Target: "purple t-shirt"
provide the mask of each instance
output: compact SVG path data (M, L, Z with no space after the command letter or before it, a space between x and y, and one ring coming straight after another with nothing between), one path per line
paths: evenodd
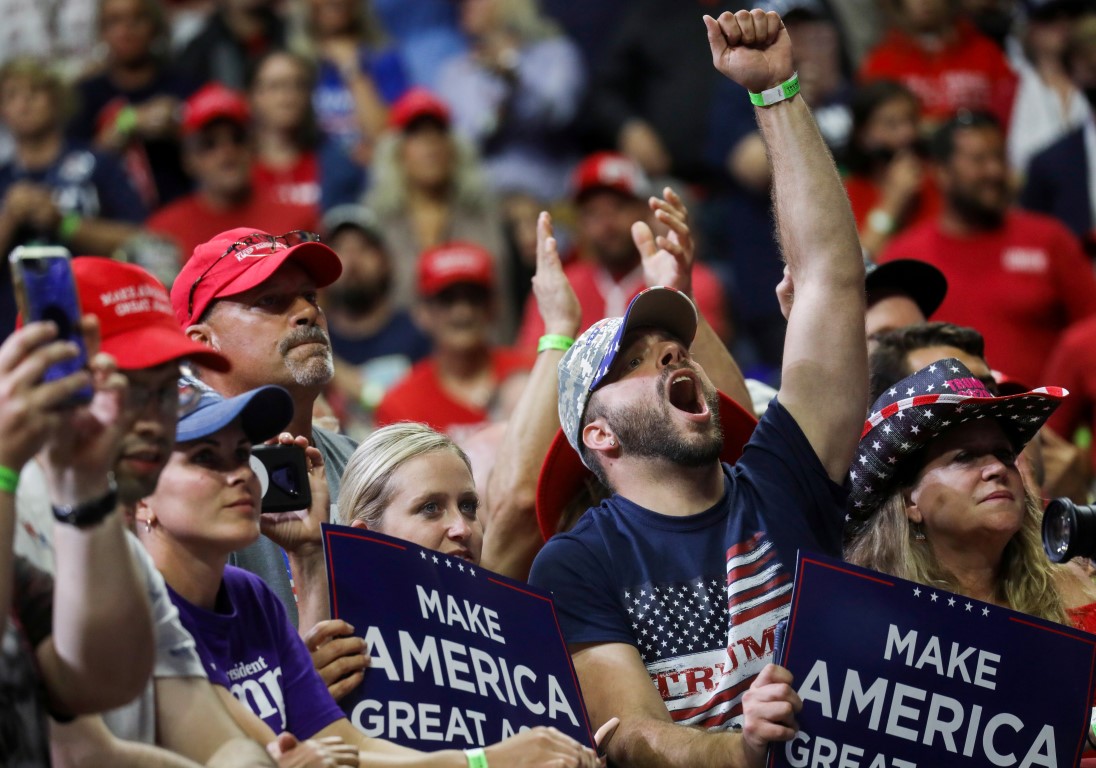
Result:
M211 683L223 686L261 718L276 733L288 730L300 739L310 738L328 725L344 716L312 664L310 655L286 616L285 609L271 589L257 576L238 568L227 565L214 612L194 606L169 588L169 594L179 611L182 623L195 639L198 652Z

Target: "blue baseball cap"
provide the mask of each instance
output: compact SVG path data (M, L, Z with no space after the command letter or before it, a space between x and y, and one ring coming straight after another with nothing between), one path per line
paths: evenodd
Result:
M293 401L287 390L278 386L264 386L227 399L195 378L183 377L179 383L181 394L184 389L192 394L192 403L181 407L176 430L176 442L187 442L211 435L226 427L238 418L247 437L255 445L275 436L288 425L293 415Z

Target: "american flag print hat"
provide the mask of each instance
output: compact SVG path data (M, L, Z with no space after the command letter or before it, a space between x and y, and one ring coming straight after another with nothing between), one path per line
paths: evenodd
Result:
M572 448L581 455L578 447L581 440L581 421L591 394L608 374L625 335L633 329L643 327L659 328L669 332L689 347L693 342L698 323L698 315L694 304L684 293L668 287L655 286L643 290L632 299L624 316L603 319L595 323L580 336L561 358L558 368L558 405L561 428Z
M892 491L899 471L928 443L949 429L974 419L992 418L997 420L1015 448L1019 450L1030 441L1068 393L1064 388L1051 386L1038 388L1025 393L996 397L956 358L946 358L935 362L900 381L878 398L866 420L850 472L849 513L854 522L863 522L875 512Z

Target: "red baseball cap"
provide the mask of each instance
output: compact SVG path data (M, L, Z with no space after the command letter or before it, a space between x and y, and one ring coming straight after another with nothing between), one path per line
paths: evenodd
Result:
M410 89L392 105L389 114L389 125L402 131L406 129L412 122L421 118L432 118L448 128L450 121L450 112L446 104L427 89L420 87Z
M141 267L100 257L82 256L72 260L72 267L83 312L95 315L99 319L102 350L114 357L120 369L127 370L149 368L181 358L191 359L203 367L226 372L230 367L229 360L219 353L186 337L176 321L167 289L153 276Z
M306 271L317 287L324 287L334 282L342 272L341 262L333 250L316 240L299 241L294 235L316 237L310 233L292 233L277 236L252 228L242 227L226 231L197 246L176 277L171 290L171 301L178 324L185 328L199 318L214 299L238 294L260 285L287 261L291 260Z
M249 120L249 107L243 95L216 82L212 82L204 86L189 97L184 104L181 128L183 135L192 135L213 121L219 119L226 119L242 125L247 125Z
M622 154L611 152L599 152L588 156L576 168L572 180L573 194L576 200L580 200L589 193L596 190L608 189L629 197L645 200L651 193L651 187L646 175L637 163Z
M596 476L585 466L561 429L557 431L542 465L537 483L536 496L536 515L542 538L546 541L558 531L561 516L565 508L579 493L589 480ZM719 392L719 415L724 438L720 461L733 464L740 458L744 448L757 424L757 418L723 393Z
M449 286L459 283L474 283L491 289L494 285L494 260L489 252L477 244L465 242L453 242L441 245L428 250L421 254L419 262L419 291L422 296L429 297L437 294Z

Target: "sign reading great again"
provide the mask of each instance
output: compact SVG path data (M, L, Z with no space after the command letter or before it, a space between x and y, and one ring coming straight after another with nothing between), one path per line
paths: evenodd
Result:
M769 765L796 768L831 766L843 768L913 768L1005 766L1077 766L1084 745L1096 671L1096 636L1010 610L812 554L800 553L782 661L792 672L804 707L798 717L799 731L791 741L771 748Z
M323 525L332 616L350 622L368 643L372 663L361 686L339 702L353 724L366 734L422 750L485 746L537 725L553 726L584 744L594 743L577 682L549 594L475 565L383 534L340 526Z

